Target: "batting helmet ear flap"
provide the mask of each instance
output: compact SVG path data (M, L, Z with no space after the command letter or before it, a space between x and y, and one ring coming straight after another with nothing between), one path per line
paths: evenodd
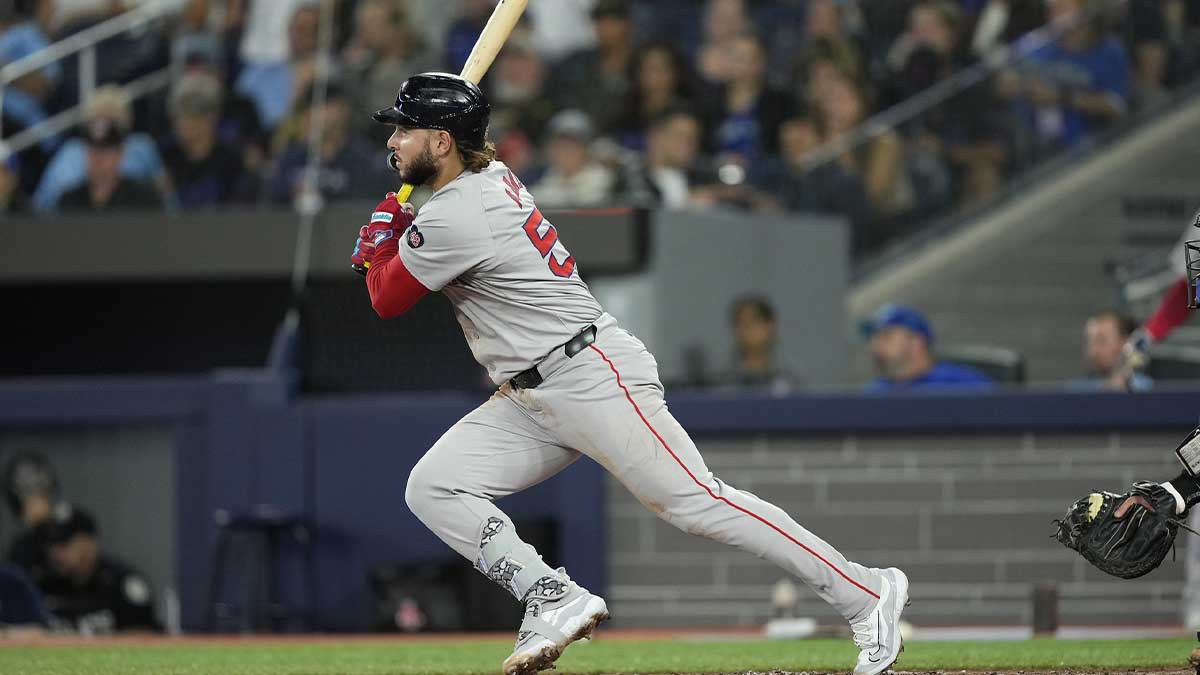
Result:
M26 450L17 453L9 459L4 468L3 477L3 486L4 498L14 516L20 518L22 511L22 501L28 495L40 492L46 494L53 502L58 494L59 486L55 468L41 452Z

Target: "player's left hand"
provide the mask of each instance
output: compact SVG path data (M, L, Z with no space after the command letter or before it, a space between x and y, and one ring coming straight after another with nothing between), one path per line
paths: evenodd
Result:
M365 275L369 267L374 251L374 246L369 237L369 227L365 225L360 228L358 237L355 243L351 258L352 268L357 272Z
M373 210L369 224L361 228L352 259L352 267L361 274L366 274L378 248L387 242L395 239L407 229L414 217L414 210L410 203L397 202L395 192L389 192L384 199Z

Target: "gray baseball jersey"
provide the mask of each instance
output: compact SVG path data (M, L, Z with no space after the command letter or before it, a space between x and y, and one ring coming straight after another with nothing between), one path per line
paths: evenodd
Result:
M861 620L873 611L882 593L879 572L851 561L776 506L721 481L708 470L696 446L667 409L655 359L642 343L602 310L581 279L575 262L517 178L502 164L494 161L484 172L461 174L427 201L400 245L402 260L411 273L430 290L443 290L452 302L474 353L500 387L494 396L447 431L416 465L409 477L404 498L412 511L439 537L520 600L542 578L555 574L536 552L516 537L510 521L492 501L544 481L585 455L598 462L662 519L685 531L731 545L771 561L802 580L851 622ZM594 343L568 357L561 346L591 324L596 327ZM535 364L544 382L535 388L516 389L507 380Z
M400 255L406 268L430 291L442 291L451 302L473 354L498 386L528 368L597 320L603 311L582 279L574 259L559 239L555 227L541 215L525 187L504 164L496 160L480 173L465 172L436 192L427 201L401 241Z

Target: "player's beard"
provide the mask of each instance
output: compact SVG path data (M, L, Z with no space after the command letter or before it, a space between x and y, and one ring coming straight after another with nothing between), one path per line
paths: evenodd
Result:
M430 144L427 140L423 151L410 162L399 174L402 182L414 186L423 186L437 176L438 170L435 160L431 153Z

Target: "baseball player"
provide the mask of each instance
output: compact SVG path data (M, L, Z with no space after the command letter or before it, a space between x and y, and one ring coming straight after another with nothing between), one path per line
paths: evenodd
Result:
M692 440L667 409L655 359L635 336L621 328L592 296L572 255L518 177L498 160L486 136L490 107L478 86L451 74L428 73L413 76L402 84L394 105L374 113L375 121L392 125L389 162L405 183L428 187L434 192L418 214L389 194L361 229L351 261L364 269L373 307L383 319L403 314L429 292L443 292L450 300L473 355L485 367L499 391L449 429L418 462L408 479L405 498L410 509L441 539L517 598L526 607L515 648L502 667L507 675L534 673L550 667L568 645L588 635L610 615L603 599L574 583L562 568L551 569L492 501L546 480L585 455L598 462L659 517L684 531L732 545L771 561L802 580L849 621L860 653L854 673L875 675L889 669L901 652L900 615L908 600L908 578L899 570L870 568L851 561L777 507L720 480L710 472Z
M1200 290L1197 286L1197 276L1200 272L1200 233L1196 228L1200 228L1200 211L1196 211L1177 244L1171 248L1167 260L1168 268L1179 275L1161 298L1158 308L1144 324L1131 335L1124 348L1126 367L1130 370L1138 370L1144 367L1149 360L1148 351L1154 344L1163 340L1187 320L1189 308L1195 308L1200 300Z

